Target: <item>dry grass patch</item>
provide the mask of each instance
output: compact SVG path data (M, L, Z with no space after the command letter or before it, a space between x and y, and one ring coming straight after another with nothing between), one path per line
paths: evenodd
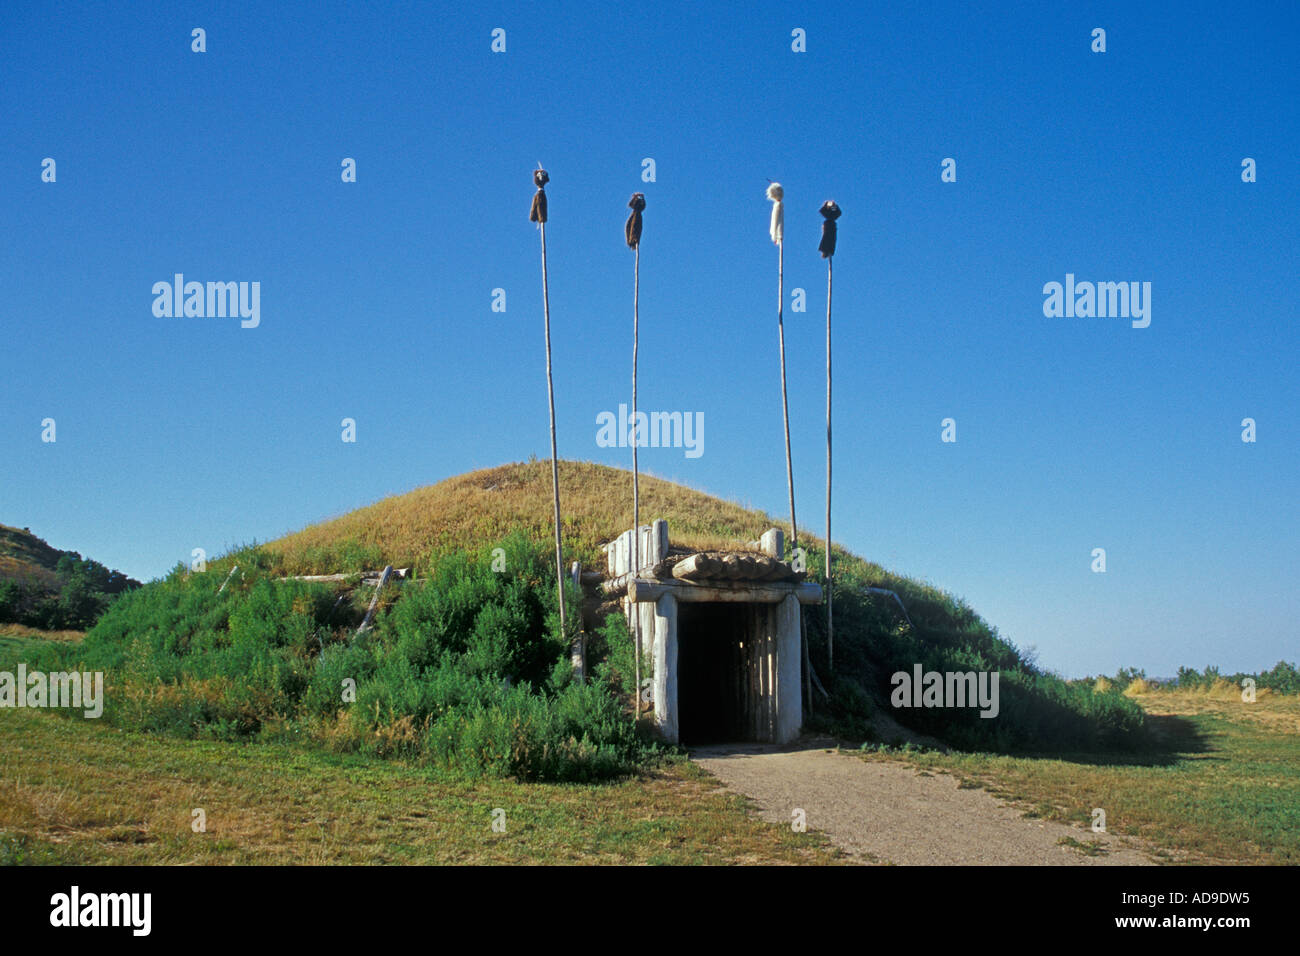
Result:
M434 553L492 545L516 528L543 541L552 534L551 475L549 461L505 465L466 474L385 499L332 520L319 523L265 545L268 550L282 555L287 573L321 573L362 569L331 566L351 549L360 555L373 550L376 562L412 566ZM591 567L605 565L599 546L630 527L631 475L627 471L587 462L560 461L559 467L565 553ZM777 523L767 515L643 473L640 479L641 513L668 519L673 543L702 550L727 548L752 540Z
M2 623L0 627L0 638L16 638L78 643L84 638L86 632L77 630L43 630L13 623Z
M549 863L782 864L835 862L840 857L819 834L799 834L749 818L741 801L684 762L604 785L521 784L513 781L444 782L401 762L307 752L289 746L186 741L120 731L92 722L26 711L0 713L0 862L103 864L517 864ZM206 833L191 831L193 809L206 811ZM505 809L506 832L492 832L492 810Z

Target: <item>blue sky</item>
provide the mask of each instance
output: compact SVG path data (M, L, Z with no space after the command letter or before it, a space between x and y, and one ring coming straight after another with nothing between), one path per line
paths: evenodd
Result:
M807 289L808 312L785 314L800 526L823 531L825 265L817 252L823 199L843 207L835 275L836 538L856 552L960 594L1012 640L1067 676L1135 665L1164 676L1183 664L1255 670L1298 655L1300 503L1296 299L1297 15L1292 4L1179 4L1177 15L1120 4L972 4L614 5L138 4L9 5L0 32L0 201L4 214L0 284L0 518L144 579L159 575L201 546L214 555L470 469L549 454L537 234L527 219L536 162L549 169L551 294L560 455L630 466L630 450L597 447L596 415L628 400L632 255L621 241L628 195L643 190L641 408L705 413L704 455L646 448L646 470L784 516L786 504L767 179L786 188L786 290ZM151 287L178 272L194 280L261 282L261 326L244 330L235 318L155 318ZM1116 318L1046 318L1042 287L1073 272L1078 280L1151 282L1151 327ZM357 183L340 181L342 158L357 159ZM357 443L340 441L342 418L357 420ZM1258 182L1241 182L1242 158L1257 160ZM957 160L957 182L940 182L943 158ZM1092 28L1106 29L1106 53L1090 51ZM57 420L57 442L41 443L43 418ZM192 28L206 29L207 52L191 52ZM1106 548L1107 573L1090 571L1095 547ZM945 417L957 420L957 442L940 442ZM41 182L43 158L56 159L57 182ZM1257 420L1258 441L1242 443L1244 417ZM506 312L491 312L492 289L506 289ZM793 29L806 30L807 53L791 51ZM506 53L489 49L496 27L506 29ZM645 157L655 159L656 182L641 181Z

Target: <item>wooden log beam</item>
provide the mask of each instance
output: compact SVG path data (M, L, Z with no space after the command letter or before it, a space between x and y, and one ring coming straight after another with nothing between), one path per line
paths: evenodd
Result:
M363 583L374 583L380 580L384 572L380 571L367 572L337 573L336 574L287 576L284 580L296 580L310 582L333 582L344 581L360 575ZM409 567L399 569L392 569L391 575L398 579L406 579L410 571Z
M604 580L600 585L601 592L610 596L622 594L627 590L628 582L636 575L625 573ZM641 576L654 578L662 571L662 562L651 567L642 568Z
M713 576L718 572L720 565L716 557L705 553L697 553L684 558L673 566L672 573L675 578L682 579L705 579Z
M353 641L369 629L375 614L380 594L394 572L393 566L387 566L384 570L373 595L367 612L361 625L354 636Z
M218 594L223 593L231 579L240 567L237 564L232 566L230 571L219 590Z
M722 555L720 560L721 566L721 576L733 580L738 579L745 576L742 561L742 556L736 553L733 552Z
M702 553L688 556L678 561L672 569L672 576L680 580L701 581L713 579L760 582L790 577L794 574L789 567L777 559L767 555L743 553Z
M703 602L726 603L777 603L792 594L803 604L816 604L822 601L822 586L816 582L788 583L784 582L727 584L723 582L700 583L678 580L653 580L635 577L628 585L629 599L635 603L656 601L670 592L679 602L698 603Z

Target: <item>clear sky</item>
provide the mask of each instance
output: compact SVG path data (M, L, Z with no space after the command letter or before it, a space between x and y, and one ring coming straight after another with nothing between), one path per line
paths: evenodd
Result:
M1297 373L1297 16L1295 4L1177 4L1177 14L1136 4L695 4L258 4L7 4L0 28L0 382L0 518L143 579L159 575L201 546L214 555L470 469L549 454L537 231L527 220L535 164L549 169L551 297L560 455L630 467L630 449L598 447L596 416L629 400L632 256L621 238L629 194L644 191L640 407L704 413L704 449L645 448L644 469L783 516L787 513L776 334L776 251L768 237L767 180L785 186L786 290L806 289L807 312L785 310L793 447L801 526L823 532L825 263L817 254L823 199L843 207L835 272L836 538L853 551L962 595L1007 637L1067 676L1135 665L1165 676L1182 664L1254 670L1300 656L1300 390ZM155 317L153 285L178 273L190 280L260 282L260 319ZM1151 319L1045 317L1043 286L1083 280L1151 282ZM342 418L357 420L357 442L341 441ZM343 158L356 159L357 182L341 181ZM941 442L942 419L956 420L956 443ZM193 28L206 30L206 53L191 52ZM956 159L956 182L941 182L941 161ZM1091 52L1093 28L1106 29L1106 52ZM1243 158L1257 161L1257 182L1242 182ZM1257 442L1242 442L1242 419L1256 420ZM1106 549L1106 573L1093 573L1093 548ZM56 419L56 442L41 442L44 418ZM506 52L491 51L493 29L505 29ZM56 182L41 181L44 158L55 159ZM506 312L491 311L495 288L506 290Z

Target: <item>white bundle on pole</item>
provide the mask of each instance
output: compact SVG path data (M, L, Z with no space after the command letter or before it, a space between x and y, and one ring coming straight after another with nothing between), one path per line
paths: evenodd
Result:
M767 189L766 196L773 204L770 223L770 236L773 243L779 245L783 243L784 210L783 203L783 187L778 183L771 183Z
M795 504L787 390L783 312L784 297L783 284L783 266L784 260L783 229L784 225L783 188L779 183L770 182L765 195L773 204L769 231L771 239L778 248L778 326L785 449L791 520L791 539L792 553L798 549L798 534ZM811 669L806 636L803 632L803 617L801 608L800 613L801 641L807 713L811 716L812 704L810 677Z
M783 188L779 183L771 182L766 191L766 196L773 204L770 226L770 236L778 248L778 324L780 367L786 459L791 519L791 548L798 548L798 536L795 506L786 379L786 370L783 313L784 294L783 287L783 227L784 223L783 206Z

